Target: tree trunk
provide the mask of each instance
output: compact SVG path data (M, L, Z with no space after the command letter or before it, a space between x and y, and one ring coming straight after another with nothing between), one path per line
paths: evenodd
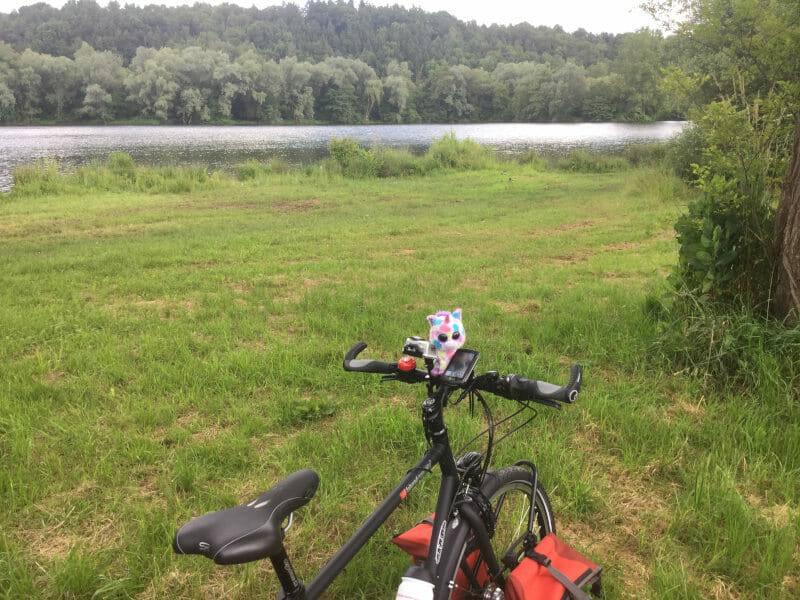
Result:
M773 293L775 315L780 318L788 318L790 323L796 323L800 317L800 113L797 114L791 164L783 188L777 211L775 233L775 272Z

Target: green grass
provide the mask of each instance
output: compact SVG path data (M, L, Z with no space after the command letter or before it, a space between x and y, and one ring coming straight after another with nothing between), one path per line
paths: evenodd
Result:
M296 468L313 467L323 479L317 495L299 514L286 544L300 574L307 582L404 474L424 449L418 419L422 391L341 370L342 355L355 341L366 340L370 357L396 358L405 336L427 334L426 314L462 306L469 346L482 351L479 367L561 382L571 361L585 364L585 388L579 403L560 412L541 410L537 421L497 449L497 464L522 458L535 460L551 497L561 536L604 565L607 598L787 598L799 595L800 425L795 385L766 385L750 394L710 393L704 380L661 369L651 356L656 329L644 308L648 296L661 290L677 255L672 226L684 203L680 186L654 168L569 172L489 161L470 171L431 170L425 177L346 179L318 167L299 172L250 164L235 173L240 181L195 170L174 174L132 167L118 157L104 168L67 180L48 172L0 200L0 596L56 598L259 598L276 596L278 585L267 563L222 569L199 557L173 556L170 545L175 529L192 516L250 499ZM409 559L387 540L432 511L436 477L422 483L325 595L329 598L391 598ZM463 405L447 412L456 448L481 425ZM491 401L498 414L512 408L504 400ZM770 360L759 366L769 379Z

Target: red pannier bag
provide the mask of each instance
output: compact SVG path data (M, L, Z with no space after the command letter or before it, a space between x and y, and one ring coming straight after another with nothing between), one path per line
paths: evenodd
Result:
M416 566L426 560L432 531L434 514L430 516L404 533L394 536L391 541L411 556ZM462 590L469 589L469 576L460 569L455 581L456 587L451 597L456 600L464 597ZM483 586L488 579L488 569L484 561L482 562L475 577L479 585ZM480 552L476 549L467 559L467 565L473 568Z
M601 593L601 567L568 546L551 532L543 538L532 551L527 552L525 557L520 563L508 576L505 587L505 600L589 600L590 596L581 587L585 585L591 585L591 591L599 597Z
M406 532L394 536L391 541L411 556L415 565L418 565L427 558L428 550L432 531L434 515L431 515Z

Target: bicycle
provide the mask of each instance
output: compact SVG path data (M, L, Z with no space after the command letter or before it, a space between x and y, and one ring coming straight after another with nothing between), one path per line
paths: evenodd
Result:
M533 463L527 460L489 471L492 447L536 418L534 403L558 409L576 400L582 384L582 367L572 365L568 384L561 386L491 371L476 376L474 369L479 352L460 348L441 374L432 375L436 355L430 343L418 337L407 338L403 350L404 357L395 362L357 358L368 345L360 341L347 351L342 364L346 371L380 374L383 380L426 385L428 394L422 405L422 422L428 450L397 486L306 586L298 577L282 543L296 511L314 496L320 479L311 468L295 472L252 501L243 505L198 516L179 529L172 542L175 553L204 555L219 564L235 564L270 558L282 588L277 600L317 600L420 481L438 465L442 476L427 547L420 556L421 563L406 570L396 598L429 598L435 600L478 598L501 600L507 577L546 535L556 532L552 507ZM482 405L489 425L469 443L484 435L488 436L485 452L470 451L455 459L444 420L444 409L467 398ZM521 407L496 424L481 391L517 401ZM532 408L535 414L495 441L495 427ZM417 368L417 357L422 359L426 369Z

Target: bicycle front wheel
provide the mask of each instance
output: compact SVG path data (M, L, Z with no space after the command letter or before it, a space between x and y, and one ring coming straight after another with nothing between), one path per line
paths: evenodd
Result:
M532 511L532 531L538 541L551 532L555 532L555 523L552 509L548 496L538 481L534 491L534 475L530 470L520 466L508 466L495 471L488 472L481 487L482 493L489 501L494 512L496 524L492 542L492 546L495 556L502 567L501 559L520 539L527 530ZM485 588L491 584L487 579L485 562L471 539L467 539L460 550L460 554L456 569L448 583L451 588L450 600L468 600L482 598ZM507 576L508 571L504 569L503 576Z

